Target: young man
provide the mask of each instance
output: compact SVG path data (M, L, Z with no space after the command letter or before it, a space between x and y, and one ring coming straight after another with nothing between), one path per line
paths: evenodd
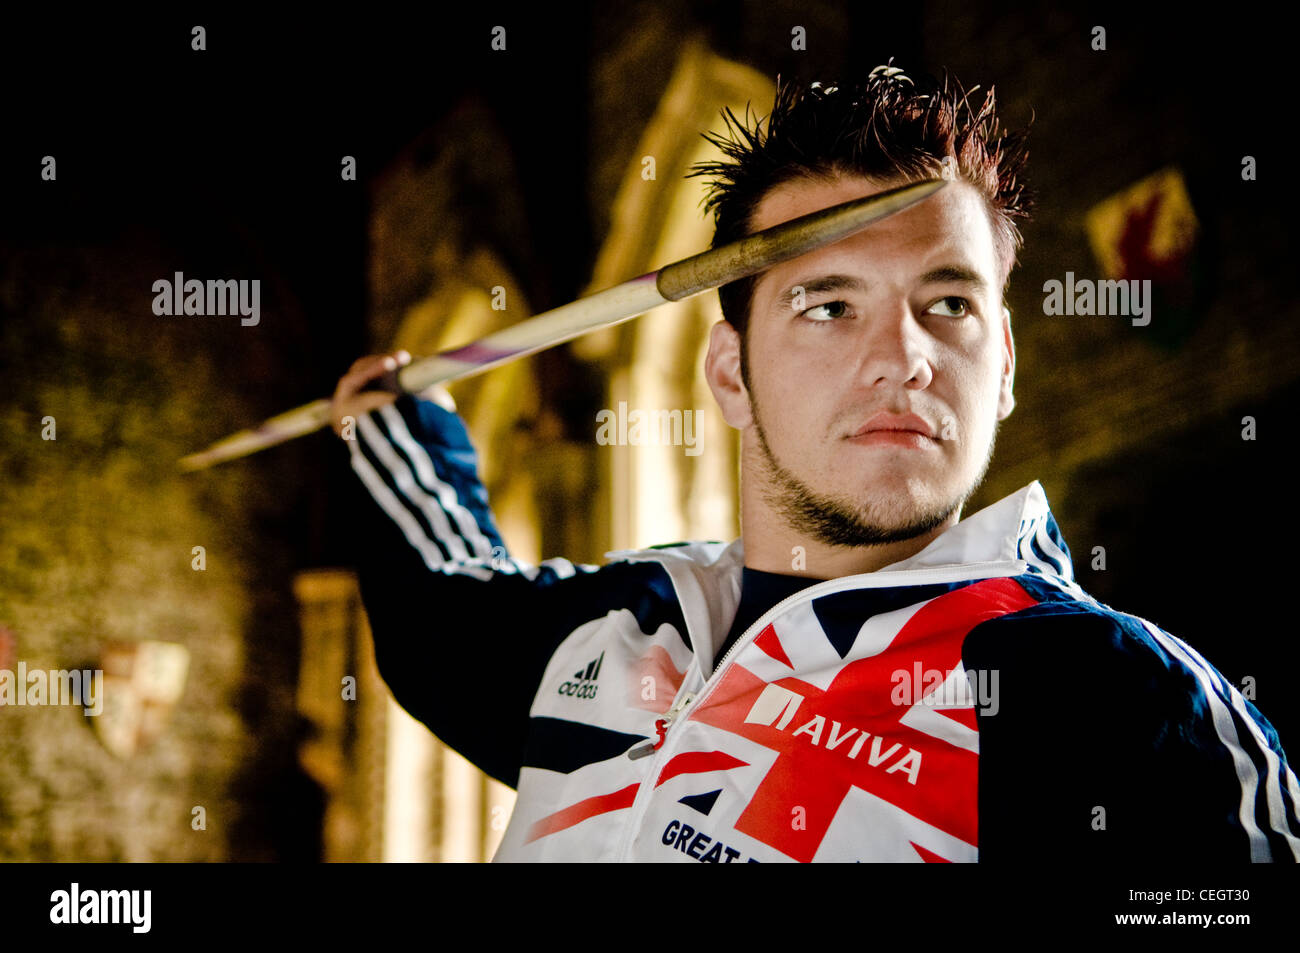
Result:
M1038 482L963 520L960 511L988 467L997 424L1013 410L1014 344L1002 297L1020 239L1011 217L1022 214L1020 140L998 136L991 94L977 113L946 87L923 91L895 68L879 68L852 88L781 86L769 124L721 144L729 161L699 167L694 174L715 174L716 245L828 206L943 172L956 180L934 196L847 239L720 290L726 320L713 328L704 371L726 419L742 433L742 537L730 544L697 542L619 554L603 569L552 559L535 568L504 557L471 449L456 413L430 400L357 392L406 354L361 359L338 386L334 416L359 415L350 461L364 488L359 572L381 671L399 701L446 742L520 795L497 860L893 861L1213 859L1266 861L1300 859L1299 788L1270 723L1192 648L1152 624L1097 603L1074 583L1069 553Z

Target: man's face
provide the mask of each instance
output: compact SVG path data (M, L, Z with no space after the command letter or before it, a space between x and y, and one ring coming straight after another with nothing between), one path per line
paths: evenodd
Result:
M715 389L727 421L753 436L745 457L745 479L758 479L765 500L797 530L828 544L858 546L909 539L937 527L957 511L984 476L998 422L1012 411L1013 343L1000 301L1002 283L989 220L979 193L959 180L922 202L833 245L772 268L756 283L748 327L748 388ZM767 193L751 225L758 231L823 208L904 184L844 176L827 181L794 180ZM711 351L739 347L734 333L722 330L711 343Z

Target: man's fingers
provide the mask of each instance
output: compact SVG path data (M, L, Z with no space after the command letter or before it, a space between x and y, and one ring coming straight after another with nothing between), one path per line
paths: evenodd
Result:
M356 417L396 400L396 395L384 392L361 393L362 388L371 381L409 362L411 358L409 353L403 350L389 354L369 355L358 359L340 379L331 402L331 423L336 434L342 435L342 423L344 416Z
M369 382L398 367L409 363L411 357L409 353L403 350L391 354L371 355L358 359L341 379L335 393L336 397L347 396L357 392Z
M336 400L348 397L356 392L370 380L383 373L386 357L381 355L373 355L361 359L354 363L347 373L340 378L334 395Z
M331 425L336 434L341 436L345 418L356 418L395 401L397 395L386 392L378 391L358 394L332 401Z

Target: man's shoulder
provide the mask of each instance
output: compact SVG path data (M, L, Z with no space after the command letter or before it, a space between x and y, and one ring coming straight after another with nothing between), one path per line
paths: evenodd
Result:
M963 657L968 669L996 669L1030 678L1033 674L1059 684L1065 682L1094 698L1107 700L1108 711L1126 711L1130 717L1142 709L1160 713L1161 720L1202 717L1220 705L1236 708L1267 725L1218 669L1190 643L1139 615L1116 609L1085 595L1079 598L1030 579L1024 585L1038 600L1035 605L976 627L968 638Z
M1300 855L1291 801L1296 784L1275 729L1262 713L1192 645L1143 617L1085 598L1064 598L1045 591L1036 605L977 627L967 640L962 659L967 670L981 672L994 704L975 710L980 733L981 783L981 846L993 845L989 857L1014 855L1026 824L1056 831L1085 853L1143 856L1234 857L1242 860L1291 859ZM1030 783L1057 792L1056 800L1026 801L1021 789ZM1098 818L1109 827L1079 827L1079 818Z
M719 540L684 540L656 543L637 549L623 549L610 551L605 554L607 558L616 561L649 561L663 564L680 563L690 563L700 570L724 570L743 563L743 545L740 538L728 542Z
M1068 730L1059 724L1056 730L1125 738L1125 744L1160 746L1173 744L1221 750L1242 744L1279 753L1283 750L1275 728L1253 703L1190 643L1141 616L1116 609L1090 598L1059 598L1048 596L1029 608L975 627L962 652L966 669L1000 672L1003 694L1018 708L1019 696L1073 700L1083 705L1089 716Z
M1017 581L1035 601L1032 605L981 627L976 634L983 638L1010 640L1016 644L1031 643L1038 651L1059 650L1147 661L1175 671L1210 665L1195 649L1160 626L1140 616L1114 608L1097 600L1075 585L1064 589L1060 584L1034 575L1018 576Z

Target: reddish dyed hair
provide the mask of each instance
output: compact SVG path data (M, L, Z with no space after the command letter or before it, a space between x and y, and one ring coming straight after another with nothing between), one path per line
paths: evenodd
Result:
M955 159L957 175L976 188L986 201L1004 291L1023 239L1014 219L1028 217L1032 199L1023 181L1027 133L1000 133L993 88L988 89L978 110L968 100L979 86L967 91L945 72L942 84L929 80L920 87L891 62L849 85L783 82L778 75L774 107L765 124L759 119L752 129L727 108L722 113L729 135L703 134L727 159L696 164L687 176L714 176L702 205L715 216L714 248L751 234L751 218L770 189L795 179L827 180L841 174L910 181L940 176L945 156ZM719 288L723 315L744 338L758 274Z

